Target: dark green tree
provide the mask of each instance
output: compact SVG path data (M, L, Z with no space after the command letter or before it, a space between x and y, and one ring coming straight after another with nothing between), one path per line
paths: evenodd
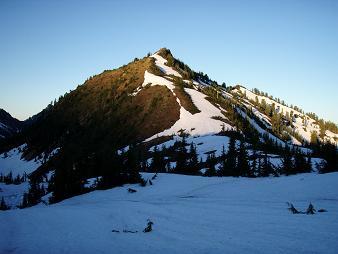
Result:
M312 172L312 158L311 154L308 154L307 157L307 166L306 164L307 170L306 168L307 172Z
M321 157L325 160L321 164L319 168L319 172L322 173L327 173L331 172L338 171L338 151L335 145L328 142L325 143L320 146L320 153Z
M208 177L214 176L216 175L216 171L215 166L217 161L216 160L215 153L209 153L206 162L206 169L207 167L205 174L203 175L208 176L210 176Z
M248 154L245 145L245 144L242 139L238 150L238 158L237 169L236 171L238 172L239 176L244 176L248 177L248 176L252 177L253 175L250 169L248 158Z
M225 176L226 174L226 162L227 158L224 145L222 147L222 152L220 158L220 166L218 174L219 172L219 176Z
M223 176L239 176L239 172L237 170L237 161L236 141L231 135L228 146L228 150L224 158L221 162L221 168L220 168L222 177Z
M300 173L309 172L308 169L308 167L306 159L303 153L298 149L297 149L294 156L294 167L293 172L296 173Z
M44 193L41 188L39 183L31 180L27 198L28 206L33 206L38 204L41 200L41 198L44 194Z
M260 167L259 172L259 176L263 177L267 177L273 174L275 174L275 172L272 166L270 161L269 161L267 153L264 153L263 159L261 164Z
M183 174L185 174L187 169L188 161L188 153L186 147L186 143L184 137L183 138L182 142L179 142L179 144L176 150L176 165L175 172Z
M77 158L75 159L70 152L64 152L58 156L62 157L61 158L55 168L55 172L52 185L53 185L53 194L50 200L51 203L58 202L64 199L83 193L84 189L84 182L81 177L81 168L82 164L80 163L82 158ZM109 160L109 158L106 159Z
M252 161L250 166L249 177L256 177L258 174L257 156L257 154L256 149L252 151L251 161Z
M292 156L290 150L288 146L285 146L284 151L282 157L282 164L280 168L280 172L283 174L289 175L293 173L294 165L293 166Z
M156 147L155 145L154 150L152 154L152 157L151 161L150 168L152 172L166 172L166 163L164 159L163 150L162 148L162 151L159 151L157 145Z
M19 207L20 208L22 209L23 208L29 207L28 198L28 193L25 193L24 192L22 201Z
M99 159L99 163L102 173L102 177L98 185L98 188L103 189L111 188L114 187L122 185L124 183L123 164L123 158L124 154L120 155L119 155L117 151L112 150L111 153L107 152L107 156L106 159L101 158Z
M187 165L188 172L186 173L194 175L199 174L199 170L198 159L196 147L193 142L192 144L191 142L190 147L189 153L188 166Z
M5 202L4 197L1 198L0 206L0 210L4 211L5 210L9 210L10 209L8 205L7 207L7 204Z

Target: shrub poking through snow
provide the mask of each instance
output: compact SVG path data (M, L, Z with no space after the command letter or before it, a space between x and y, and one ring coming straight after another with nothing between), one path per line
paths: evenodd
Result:
M294 214L305 214L312 215L316 213L316 209L314 207L310 201L310 203L306 211L305 212L299 211L294 207L292 203L287 202L288 207L289 206L288 210L290 211ZM327 212L327 210L323 209L319 209L318 212Z
M134 193L138 191L134 190L136 189L128 188L128 192L130 193Z
M157 179L156 178L158 174L159 173L155 173L152 177L151 180Z
M309 214L307 215L312 214L310 215L315 214L316 211L313 205L311 204L313 203L310 203L306 211L306 214Z
M292 205L294 204L287 202L289 203L287 203L289 207L288 210L292 212L291 213L295 214L299 214L300 212Z
M145 187L147 184L147 180L144 180L142 177L140 181L140 186Z
M149 184L152 185L153 185L152 181L150 180L149 179Z
M153 231L152 230L152 225L154 224L149 218L148 220L147 227L142 231L145 233Z

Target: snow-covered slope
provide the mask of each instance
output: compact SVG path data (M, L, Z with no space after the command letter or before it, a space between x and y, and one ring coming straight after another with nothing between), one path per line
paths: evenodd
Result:
M139 86L133 94L132 92L132 96L136 96L142 89L148 85L148 84L152 86L157 85L166 86L170 91L171 89L172 93L175 87L172 82L162 77L154 75L146 70L144 76L144 81L143 83L140 87Z
M252 108L253 113L260 119L262 123L267 125L268 129L271 125L269 117L263 114L251 105L250 101L257 101L262 104L262 100L265 100L266 104L270 105L274 104L277 112L281 113L285 116L287 113L289 116L293 115L292 122L293 129L306 141L309 142L311 141L311 133L316 132L319 136L320 128L316 121L310 117L288 106L282 104L266 96L258 95L253 92L242 86L240 86L232 91L234 93L240 92L245 98L246 103L242 104L248 107ZM331 132L327 132L325 139L326 140L332 143L336 143L335 139L338 139L338 135ZM299 141L297 141L293 136L292 140L294 144L299 145Z
M155 75L146 70L144 74L144 83L136 89L130 96L137 96L140 91L148 85L153 86L158 85L167 87L173 94L176 98L176 100L180 107L180 118L174 125L169 128L146 139L147 142L157 137L164 136L177 135L179 131L183 130L190 134L195 136L198 135L215 134L221 131L222 128L230 130L234 128L228 124L218 120L212 119L215 117L225 118L221 111L221 110L226 111L223 109L217 108L206 99L207 96L200 92L196 86L195 89L184 88L184 90L191 98L193 103L201 112L193 114L186 110L181 104L179 99L174 92L175 86L168 76L163 77ZM181 78L182 76L172 68L166 65L167 60L157 54L150 56L156 59L155 63L165 75L173 75Z
M24 149L26 145L25 144L11 150L8 152L0 154L0 172L4 175L10 173L11 171L14 177L18 174L22 175L24 173L28 174L32 172L38 168L42 163L41 160L36 159L34 160L28 161L22 158L22 154Z
M176 71L172 68L166 65L167 61L167 60L162 57L157 53L156 53L151 56L151 57L155 58L155 63L160 69L164 74L169 75L173 75L182 78L182 76Z
M186 110L181 106L180 111L180 119L170 128L162 132L155 135L147 140L147 141L152 139L156 137L164 136L177 135L181 129L194 136L199 135L215 134L221 131L222 127L229 130L234 128L228 124L221 121L213 119L213 117L224 117L220 109L211 104L207 99L206 101L206 95L196 90L192 89L185 88L184 90L189 94L191 98L196 107L201 111L200 113L192 114Z
M306 174L286 177L249 179L245 178L210 178L194 176L159 174L151 186L144 187L128 185L105 191L97 191L72 198L55 205L47 206L42 205L22 210L11 210L0 213L1 236L0 241L0 253L35 253L148 253L278 253L337 253L338 245L338 205L337 201L338 189L338 173L320 175ZM323 208L329 212L312 215L292 214L287 210L286 202L292 202L296 208L304 211L311 201L316 209ZM154 224L151 233L142 233L149 218ZM128 193L129 186L136 189L136 193ZM135 233L124 233L123 230L139 231ZM151 178L150 174L145 174L144 178ZM118 233L111 230L121 231Z

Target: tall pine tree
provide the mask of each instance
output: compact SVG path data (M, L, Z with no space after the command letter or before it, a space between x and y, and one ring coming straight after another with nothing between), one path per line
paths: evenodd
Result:
M190 145L189 157L188 162L188 167L187 165L188 172L186 173L194 175L199 174L198 158L197 153L196 147L193 142Z
M221 164L221 171L223 176L239 176L239 172L237 170L237 162L236 141L233 137L230 137L229 143L228 146L228 151L225 156L225 158Z
M240 144L238 151L238 156L237 171L239 176L244 176L249 177L247 176L252 176L251 173L249 164L248 159L248 154L246 149L245 144L243 140L242 141L241 139Z
M293 173L293 168L294 168L293 164L292 157L290 150L288 146L285 146L282 158L282 164L280 168L280 172L283 174L289 175Z

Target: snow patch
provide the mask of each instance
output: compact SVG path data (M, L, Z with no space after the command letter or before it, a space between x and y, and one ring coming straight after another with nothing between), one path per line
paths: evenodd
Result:
M167 62L168 61L161 56L156 53L155 54L150 57L156 58L155 59L155 63L164 74L169 75L173 75L182 78L182 76L176 71L173 68L166 65L165 65Z
M220 109L216 107L207 100L206 99L206 95L200 92L193 89L185 88L184 90L189 94L194 104L201 112L194 114L192 114L186 110L182 106L180 109L180 119L170 128L147 139L146 141L152 140L157 137L164 136L177 135L180 130L184 130L190 134L195 136L200 135L214 134L218 133L222 130L222 126L229 130L234 129L230 125L219 120L212 119L212 117L224 117Z
M143 88L149 84L151 86L159 85L164 86L166 86L170 91L171 89L172 93L175 87L172 82L162 77L155 75L151 73L146 70L144 76L144 80L143 84L134 91L131 95L132 96L136 96Z
M26 160L22 158L23 150L24 150L26 146L25 144L18 147L14 148L6 153L4 153L0 154L0 173L4 174L5 175L11 172L12 172L14 177L18 174L22 175L25 173L29 174L30 173L37 169L42 163L40 160L34 160L26 161Z

